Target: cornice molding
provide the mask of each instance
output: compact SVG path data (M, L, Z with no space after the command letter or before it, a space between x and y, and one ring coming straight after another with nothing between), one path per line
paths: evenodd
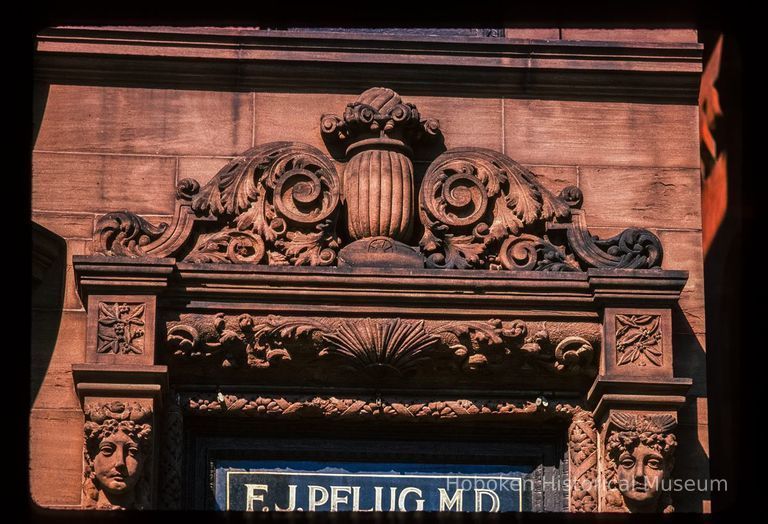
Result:
M414 94L471 93L475 96L562 96L582 98L613 97L696 102L701 69L702 45L693 43L645 43L494 39L464 37L422 38L359 34L334 34L273 31L184 28L77 28L48 28L37 36L36 74L40 79L163 84L184 81L187 86L249 89L303 86L309 88L333 87L337 91L356 91L379 81Z

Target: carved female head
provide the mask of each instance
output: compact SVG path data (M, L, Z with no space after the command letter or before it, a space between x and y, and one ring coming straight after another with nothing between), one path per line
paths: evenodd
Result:
M672 456L677 444L674 434L669 433L674 424L674 419L670 416L661 415L635 416L623 415L611 419L619 430L611 433L606 442L606 451L609 459L610 487L618 490L627 508L631 511L658 511L660 497L662 493L662 481L669 477L673 464ZM672 508L665 502L665 510Z
M87 497L86 506L107 507L139 507L144 505L142 490L138 489L150 451L151 425L143 422L148 419L152 412L138 404L127 406L121 402L113 402L100 406L89 406L86 411L86 416L91 419L85 423L85 442L86 474L85 489Z

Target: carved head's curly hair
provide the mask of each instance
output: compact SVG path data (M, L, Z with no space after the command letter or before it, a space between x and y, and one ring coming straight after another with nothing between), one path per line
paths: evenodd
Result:
M670 415L637 415L621 413L612 414L610 421L619 429L611 433L606 442L605 450L608 459L606 475L609 491L606 497L610 506L623 506L623 500L616 490L615 482L617 475L617 468L621 455L626 452L631 454L638 446L642 444L662 455L667 471L671 470L673 465L673 453L677 446L676 437L670 432L675 425L675 419ZM661 506L665 513L674 511L670 494L664 492L661 496Z
M152 428L150 424L152 414L151 409L136 403L127 405L119 400L101 405L88 405L85 409L86 421L84 427L85 444L84 449L85 462L84 481L83 489L86 496L86 506L94 506L98 498L99 488L96 484L94 466L94 460L99 451L99 445L103 440L120 431L124 433L137 443L142 454L147 458L151 452L151 444L150 439ZM136 508L146 507L149 493L146 475L143 475L135 489Z

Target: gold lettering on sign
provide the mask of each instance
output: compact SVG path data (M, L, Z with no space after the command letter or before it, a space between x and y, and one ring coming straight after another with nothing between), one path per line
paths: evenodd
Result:
M297 485L289 484L289 502L287 508L281 508L275 503L275 511L281 512L286 511L295 511L296 507L296 497Z
M398 502L398 507L399 511L408 511L405 506L406 499L407 495L412 493L417 494L419 498L415 501L416 503L416 511L423 511L424 501L422 491L418 488L412 487L408 487L403 489L399 497ZM393 487L392 498L394 499L395 492Z
M246 492L246 511L253 511L253 502L258 501L264 504L264 495L268 492L269 488L268 485L262 484L245 484ZM260 494L254 493L258 490L264 492Z
M438 488L439 496L439 511L448 511L453 510L459 512L463 511L463 489L457 489L454 493L453 497L449 497L445 489L443 488Z

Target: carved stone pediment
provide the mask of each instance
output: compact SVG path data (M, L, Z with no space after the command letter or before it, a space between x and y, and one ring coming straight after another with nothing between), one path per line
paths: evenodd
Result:
M577 210L584 198L577 186L564 187L557 196L542 185L534 173L503 154L482 148L454 148L440 155L429 166L419 189L414 187L411 143L438 132L439 124L434 120L421 120L416 106L404 102L394 91L374 87L348 106L343 118L327 115L322 116L322 132L346 144L347 163L341 177L329 157L314 147L297 142L274 142L251 148L227 164L203 187L187 178L179 182L174 223L155 225L128 211L107 214L98 221L96 252L106 255L136 257L174 257L181 262L326 266L339 264L338 251L346 246L350 265L388 265L442 269L477 269L555 271L581 271L591 268L659 268L663 252L659 239L648 230L632 228L604 241L589 234L583 213ZM414 202L417 191L419 228L415 227ZM419 241L412 232L424 228ZM365 242L365 247L354 248L355 242Z

